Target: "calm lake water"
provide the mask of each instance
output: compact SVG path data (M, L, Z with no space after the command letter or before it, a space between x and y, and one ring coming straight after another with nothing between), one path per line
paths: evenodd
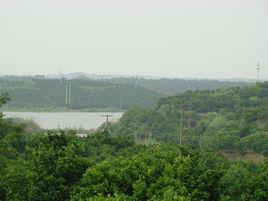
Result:
M121 117L123 113L102 113L96 112L98 113L90 112L55 112L51 113L45 112L4 112L4 114L8 117L16 118L20 118L28 120L32 120L38 124L43 128L45 129L68 128L83 128L88 129L97 128L102 124L106 122L106 117L101 116L103 115L114 115L108 119L112 122L118 121Z

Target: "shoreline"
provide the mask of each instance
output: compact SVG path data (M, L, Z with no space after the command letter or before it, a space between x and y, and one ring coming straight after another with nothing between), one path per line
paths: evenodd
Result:
M39 109L29 108L16 109L12 108L2 108L2 111L3 113L8 112L25 112L42 113L103 113L107 112L116 113L124 113L128 110L123 110L105 109L86 109L78 110L66 109L60 108L56 109L50 108L37 108Z

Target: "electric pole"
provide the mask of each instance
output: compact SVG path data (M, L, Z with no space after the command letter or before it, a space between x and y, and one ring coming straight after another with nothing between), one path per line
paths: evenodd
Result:
M65 83L66 81L65 86L66 84L65 89L65 102L67 105L68 101L68 81L66 78Z
M69 81L69 103L71 103L71 81Z
M61 68L59 70L60 84L61 86L63 83L63 78Z
M185 105L181 105L180 108L181 106L180 121L180 131L179 138L179 142L180 148L182 146L183 140L183 128L184 130L183 126L183 122L185 107Z
M120 103L119 108L121 112L122 110L122 97L120 97Z
M191 113L192 112L188 111L188 128L190 131L191 127Z
M102 117L106 117L106 126L108 129L109 117L113 117L113 115L107 115L109 114L105 115L102 115Z
M71 94L72 96L71 89L71 81L68 81L66 78L65 81L65 103L68 104L66 103L71 103Z
M257 69L256 67L257 73L257 83L259 83L259 74L261 69L261 65L258 61L257 63Z

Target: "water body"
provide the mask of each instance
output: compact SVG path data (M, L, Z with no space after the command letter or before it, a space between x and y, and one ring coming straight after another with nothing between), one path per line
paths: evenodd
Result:
M55 112L51 113L47 112L4 112L4 114L8 117L17 118L21 118L27 120L32 120L38 124L43 128L45 129L68 128L75 128L94 129L98 128L100 125L106 122L106 117L101 116L104 115L112 115L112 117L109 117L109 121L114 122L118 121L121 117L123 113L111 113L89 112Z

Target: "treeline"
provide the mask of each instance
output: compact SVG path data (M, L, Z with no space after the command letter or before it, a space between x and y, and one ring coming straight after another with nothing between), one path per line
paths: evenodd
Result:
M12 98L5 108L12 110L81 110L88 111L93 110L93 111L104 110L126 110L133 106L141 106L146 108L155 106L160 97L164 97L158 93L143 87L126 84L114 84L101 81L95 81L87 79L76 79L68 81L67 98L67 104L66 101L66 79L47 79L43 78L41 79L25 77L19 77L17 78L0 78L0 92L8 92ZM69 92L69 85L71 85L71 92ZM71 97L69 103L69 93Z
M159 79L148 79L136 77L129 78L125 78L121 77L122 78L115 78L107 79L108 82L119 84L132 84L137 86L141 86L152 90L159 93L166 95L174 95L185 92L189 90L195 91L196 90L215 90L221 88L226 88L238 86L242 86L251 85L252 83L245 82L241 81L221 81L217 80L199 79L163 79L165 78Z
M178 149L177 145L163 144L147 146L137 145L133 137L121 136L112 136L106 132L97 132L85 138L77 138L73 131L35 131L30 133L25 131L25 125L6 119L0 119L0 200L5 201L69 201L100 201L104 200L113 201L123 201L128 200L139 201L143 200L158 201L246 201L266 201L268 197L268 161L259 164L255 164L241 161L229 162L220 154L196 149L184 148Z
M184 139L184 143L189 146L215 150L251 151L256 152L268 156L268 81L251 86L239 87L234 87L226 89L220 89L212 91L188 91L179 95L161 99L158 104L154 109L144 109L137 107L130 110L124 114L121 120L110 128L114 134L132 135L139 139L144 140L149 143L152 141L174 143L178 143L178 137L180 129L180 118L182 106L185 108L183 123Z
M111 111L126 110L132 107L137 106L147 108L151 108L155 107L160 98L166 97L168 95L173 95L184 92L188 90L209 90L234 86L250 85L249 83L241 82L235 82L211 80L194 80L172 79L156 79L130 78L120 78L93 80L85 77L77 77L69 81L71 84L71 99L70 103L66 103L66 79L49 79L43 76L25 77L8 76L6 77L0 77L0 92L7 92L11 95L12 99L5 108L11 110L27 110L40 111L45 110L49 111L62 110L71 110L92 111L109 110Z

